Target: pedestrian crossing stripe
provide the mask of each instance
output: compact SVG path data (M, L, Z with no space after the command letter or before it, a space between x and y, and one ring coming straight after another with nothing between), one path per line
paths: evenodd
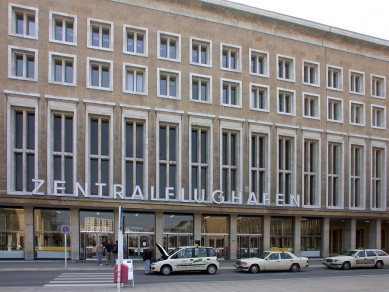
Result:
M112 286L117 285L113 281L113 273L112 272L108 273L63 273L54 279L44 286L47 287L58 287L69 286L73 287L80 286L80 287L97 285L100 286Z

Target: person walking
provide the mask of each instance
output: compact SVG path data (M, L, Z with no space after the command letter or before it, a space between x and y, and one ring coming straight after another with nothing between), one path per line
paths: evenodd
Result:
M112 251L114 246L111 242L112 241L108 241L107 245L105 246L106 254L106 265L108 265L112 266L113 259L113 255Z
M145 250L144 249L143 255L143 259L145 267L145 272L146 276L148 274L150 270L150 265L152 256L153 248L154 250L153 246L150 246L150 248Z
M104 248L101 242L101 240L98 244L97 242L96 249L96 253L98 264L98 266L102 266L102 259Z
M116 261L118 258L118 241L116 241L116 242L113 246L112 250L114 263L112 264L115 265Z

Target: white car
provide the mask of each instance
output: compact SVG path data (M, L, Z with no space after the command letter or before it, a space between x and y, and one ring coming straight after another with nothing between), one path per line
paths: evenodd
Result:
M290 252L276 251L263 251L255 257L241 259L237 260L234 266L239 270L244 271L248 271L252 273L256 273L260 271L279 270L289 270L293 272L297 272L301 268L305 268L309 266L308 258L304 257L299 257Z
M337 256L325 258L322 264L328 268L341 268L347 270L351 268L366 267L372 267L380 269L385 265L389 265L389 256L384 251L376 249L352 249L348 250Z
M206 271L210 274L215 274L219 268L219 264L216 253L215 249L210 247L194 246L186 246L177 248L167 253L160 244L156 244L157 247L162 254L162 258L155 262L151 262L151 271L155 272L159 272L164 275L168 275L172 272L187 271Z

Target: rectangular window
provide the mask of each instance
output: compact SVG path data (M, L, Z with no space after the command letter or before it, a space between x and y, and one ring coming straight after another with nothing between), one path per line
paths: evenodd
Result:
M207 40L197 39L195 39L191 38L191 64L203 66L212 66L211 61L212 61L211 54L212 51L211 42Z
M49 63L49 82L54 83L65 85L76 85L75 74L76 74L75 65L76 56L72 55L59 54L50 52L49 55L50 60Z
M180 62L181 60L181 36L177 34L173 34L161 32L158 32L158 47L159 45L158 58L161 59L167 59L165 60Z
M192 128L191 135L191 198L194 199L194 195L197 191L197 198L204 198L205 201L209 197L208 190L209 163L208 155L209 151L208 146L209 134L207 129L197 128Z
M125 63L124 66L124 79L125 77L123 91L127 93L138 94L147 94L147 67L145 67L133 64L129 64Z
M278 108L277 113L282 114L294 115L295 111L295 98L294 93L293 91L279 90L278 91Z
M95 89L107 90L112 91L113 89L113 63L112 61L88 58L88 66L87 70L90 78L87 78L87 87Z
M264 110L268 111L269 109L269 88L268 86L264 86L252 84L250 84L251 91L251 95L250 108L254 110Z
M349 89L351 93L362 94L364 94L364 73L360 72L352 71L350 71L350 87Z
M89 181L90 183L90 189L91 195L99 195L99 186L95 183L102 183L106 185L102 187L102 196L109 196L109 190L110 180L109 176L110 170L110 151L109 147L110 143L110 123L109 119L105 118L97 117L90 117L90 147L89 151L90 173Z
M126 121L125 128L125 182L126 196L128 197L132 196L132 194L136 186L139 186L144 193L145 190L143 180L144 182L145 159L144 147L145 143L145 126L144 122L134 121Z
M226 196L226 199L229 200L233 191L237 192L239 184L239 142L239 138L238 133L233 132L229 131L223 131L222 136L222 147L221 151L222 173L221 172L222 182L222 190Z
M15 36L23 37L28 38L38 39L38 9L31 7L12 4L10 2L9 7L9 12L11 16L9 20L9 34Z
M343 121L342 108L342 100L340 99L328 98L327 119L330 121L335 121L339 122Z
M227 106L241 106L241 100L240 93L241 95L240 88L240 82L235 81L231 80L225 80L221 79L222 85L222 89L221 104Z
M143 56L147 56L147 51L148 45L147 47L148 37L148 30L145 28L136 27L127 25L124 25L124 53Z
M269 75L268 68L268 61L269 61L267 52L263 52L250 49L250 74L266 77L270 76Z
M212 83L211 80L211 76L197 75L191 74L191 100L196 101L210 102L211 100L211 88L210 88Z
M341 193L341 184L342 156L341 145L336 143L328 143L327 156L327 171L328 169L327 178L327 205L330 207L341 207L342 203L340 195Z
M49 25L50 35L50 42L56 42L65 44L76 45L77 43L76 36L77 38L77 16L73 15L65 14L54 12L50 12L50 21Z
M309 205L311 206L318 205L318 202L316 201L318 182L319 184L318 175L318 141L306 140L304 142L304 179L303 183L304 189L304 195L303 197L304 201L304 205Z
M14 172L14 184L11 188L15 191L22 192L32 192L36 184L31 180L36 178L35 169L35 157L37 149L35 147L36 142L35 123L35 113L33 109L15 109L13 112L13 132L14 140L12 145Z
M171 125L160 125L159 128L159 170L159 198L165 198L165 192L168 187L174 188L174 192L177 196L178 192L177 187L178 182L177 178L178 164L178 130L177 126Z
M289 57L285 57L277 55L278 64L277 71L277 78L280 79L288 81L293 81L295 80L294 73L295 70L294 65L294 58Z
M292 190L292 180L293 158L292 145L293 139L286 137L279 137L278 144L278 168L277 166L278 173L278 179L277 194L284 194L285 204L290 204L290 197Z
M303 84L310 85L314 85L318 86L320 78L319 77L319 64L317 63L313 63L304 61L303 64Z
M38 76L37 72L38 70L38 62L36 61L38 57L38 51L36 50L9 46L9 59L8 63L9 67L9 78L26 80L33 81L38 81Z
M342 68L334 67L327 66L327 88L335 90L342 90L342 85L343 87L342 80Z
M350 102L350 124L353 124L364 125L364 104L360 103L358 103Z
M241 57L240 53L241 51L241 47L237 46L222 44L221 45L221 69L225 70L240 71L241 69Z
M319 109L320 102L319 101L319 96L317 95L315 95L303 93L304 102L303 105L304 106L303 113L304 113L303 116L307 118L320 118Z
M363 147L356 145L351 145L350 152L350 191L349 189L350 195L350 207L355 208L362 207L363 193L362 195L363 180L362 176L363 162Z
M384 149L380 148L372 147L372 180L371 185L372 183L371 190L371 207L381 209L386 207L383 199L385 194L384 193L384 179L385 153Z
M251 176L250 180L251 182L250 187L250 191L259 196L259 203L263 203L263 195L266 191L266 137L262 135L252 134L251 137L251 159L250 164Z
M93 48L103 50L113 51L113 22L103 21L88 18L88 48Z
M386 128L386 108L373 105L371 107L371 126L374 128Z
M73 116L71 115L60 113L53 113L53 127L52 125L53 132L53 148L52 156L53 166L53 180L66 181L65 190L61 190L58 192L69 194L73 194L73 167L74 163L73 134L74 125L73 120Z
M385 98L386 94L386 78L381 76L376 76L372 75L371 78L371 95L374 97Z
M181 93L180 83L181 81L181 77L180 79L181 73L178 71L166 70L158 69L158 97L163 97L167 98L180 99L181 97L180 93Z

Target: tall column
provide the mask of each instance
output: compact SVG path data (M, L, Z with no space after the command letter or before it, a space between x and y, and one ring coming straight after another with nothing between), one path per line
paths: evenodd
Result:
M24 207L24 231L25 241L24 252L25 260L34 260L35 251L34 234L34 228L33 224L34 220L33 207L29 206L25 206L27 207Z
M302 217L301 216L297 216L294 218L293 231L293 253L297 255L298 256L300 256L301 252L301 221Z
M344 250L351 249L355 249L356 243L356 219L352 218L350 219L345 220L345 226L344 231L345 229L344 236Z
M194 231L193 240L194 240L193 244L197 243L195 242L197 241L201 243L201 218L202 214L200 213L195 213L194 216L194 223L193 221L194 227Z
M270 236L271 220L271 216L269 215L264 215L263 220L263 225L262 244L262 251L265 251L270 250Z
M237 259L237 215L233 214L235 215L230 215L230 231L229 240L230 242L228 248L227 257L230 259Z
M380 219L376 219L374 220L370 220L369 225L369 237L368 248L381 249L381 221Z
M114 229L114 243L115 243L117 239L118 241L118 231L119 225L118 227L119 214L119 210L120 209L116 208L114 210L114 225L113 223Z
M155 212L155 243L157 243L161 245L162 247L163 243L163 212ZM158 249L157 248L155 253L157 258L161 257L161 255Z
M70 225L71 229L70 238L70 252L71 260L79 260L80 258L80 253L79 255L80 248L80 224L79 209L77 208L71 208L70 211Z
M328 257L329 255L329 250L330 248L329 243L330 225L330 219L328 218L323 218L322 223L321 243L321 257Z

